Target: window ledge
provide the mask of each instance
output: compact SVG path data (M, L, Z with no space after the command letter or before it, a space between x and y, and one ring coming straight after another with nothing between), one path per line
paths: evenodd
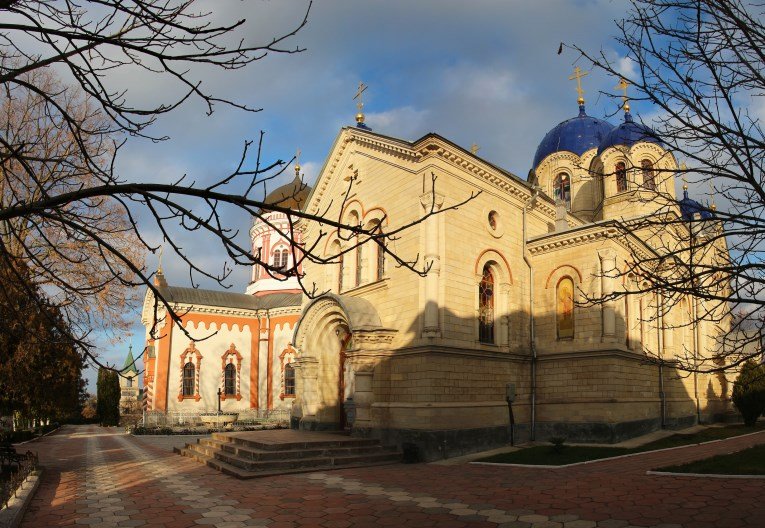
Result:
M388 277L384 277L383 279L377 280L373 282L368 283L359 285L349 289L344 290L339 294L344 294L357 295L372 292L381 289L387 288Z

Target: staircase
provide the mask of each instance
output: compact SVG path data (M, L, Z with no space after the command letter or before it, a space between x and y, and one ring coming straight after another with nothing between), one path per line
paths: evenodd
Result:
M401 461L401 453L394 447L383 447L378 440L354 438L340 434L290 431L262 431L239 433L213 433L210 439L201 439L196 443L173 449L176 453L190 457L212 468L240 479L254 478L285 474L397 463Z

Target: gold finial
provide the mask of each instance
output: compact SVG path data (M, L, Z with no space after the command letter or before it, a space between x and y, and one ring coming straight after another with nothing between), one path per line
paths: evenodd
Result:
M363 108L364 106L362 94L368 87L362 83L364 82L359 82L359 84L356 95L354 96L354 100L358 99L357 106L358 112L356 115L356 121L360 124L364 122L365 117L363 113Z
M480 147L475 143L473 143L470 148L470 152L474 155L476 155L480 149Z
M716 210L716 205L714 201L715 194L715 190L712 182L710 179L709 184L711 200L710 209L713 212L717 211Z
M159 251L158 262L158 267L157 271L158 275L163 273L162 268L162 258L164 246L164 244L163 243L160 247Z
M583 96L584 92L582 88L581 82L581 78L589 74L589 71L582 71L578 66L575 67L573 75L569 76L569 80L573 80L576 79L577 83L577 88L576 88L578 95L578 105L584 105L585 101Z
M301 169L300 162L300 158L301 150L298 148L296 152L295 158L296 160L294 170L296 175L299 179Z
M628 101L627 91L629 84L624 78L620 78L618 85L614 88L617 89L622 90L623 94L622 97L623 103L623 107L625 112L630 112L630 107Z

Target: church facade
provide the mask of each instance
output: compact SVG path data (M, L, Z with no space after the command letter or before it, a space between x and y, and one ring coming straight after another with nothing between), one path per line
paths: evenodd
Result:
M172 323L157 342L148 341L146 380L151 410L214 409L216 388L226 386L236 369L234 398L225 397L224 408L289 409L292 427L315 430L351 428L354 434L379 437L386 443L416 442L426 459L434 459L497 446L509 441L509 396L518 440L562 436L571 441L615 442L663 427L676 427L714 419L728 410L729 396L725 377L705 374L681 375L673 369L673 359L687 353L709 358L721 325L692 324L690 315L700 301L689 299L665 309L656 293L632 295L593 304L586 301L641 284L625 271L636 251L649 254L678 235L668 229L660 242L638 231L625 235L612 221L659 215L691 220L702 229L715 229L715 219L686 195L675 201L676 161L652 131L634 121L628 109L618 127L587 115L581 99L578 115L555 126L539 144L528 179L521 179L434 133L411 142L375 133L363 124L341 129L312 190L291 206L356 225L392 232L415 221L387 244L389 250L407 260L419 255L429 271L424 278L398 265L373 240L359 246L351 233L329 232L314 222L298 222L296 231L307 246L319 241L320 252L335 264L304 263L305 279L327 293L311 300L288 282L271 280L256 269L247 294L221 294L168 286L160 275L160 291L183 312L181 325L192 337L216 329L214 338L194 343ZM293 258L293 251L256 223L252 230L254 250L272 259ZM148 293L143 318L148 328L154 319ZM457 209L449 209L472 195L476 196ZM660 194L672 201L651 199Z

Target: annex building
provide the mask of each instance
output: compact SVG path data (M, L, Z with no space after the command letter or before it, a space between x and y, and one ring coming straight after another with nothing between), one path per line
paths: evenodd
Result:
M671 362L682 355L710 357L720 325L690 322L701 301L689 298L664 310L657 294L630 295L594 305L585 300L629 288L641 280L624 272L635 251L649 253L678 239L685 222L695 224L695 237L717 228L713 214L686 195L675 199L677 162L654 132L633 119L628 105L618 126L587 115L580 96L578 114L558 124L540 141L528 178L520 178L434 133L411 142L373 132L359 113L357 126L341 129L312 190L300 185L300 178L270 194L266 201L341 219L343 223L394 231L432 211L445 210L399 233L387 248L406 259L419 255L431 268L424 278L398 265L375 242L355 247L356 239L309 221L294 226L300 242L309 245L323 233L319 251L335 263L321 265L304 261L305 279L328 293L312 299L302 294L295 280L279 280L257 266L245 294L169 286L160 270L155 284L182 317L181 323L193 337L217 331L214 337L194 344L159 312L162 339L147 341L145 383L150 411L214 411L221 388L223 410L286 409L295 428L325 430L351 426L354 434L379 437L386 443L415 442L429 459L488 448L509 441L507 392L512 392L516 439L565 437L570 441L614 442L663 427L675 427L715 418L728 411L729 395L725 377L703 374L679 376ZM268 211L251 229L253 249L277 267L290 266L293 253L281 232L289 232L286 215ZM612 222L655 216L675 220L665 234L623 233ZM155 319L153 294L147 293L142 320L148 329ZM350 399L356 407L352 425L347 423L344 406ZM447 210L472 194L478 195L457 210Z

